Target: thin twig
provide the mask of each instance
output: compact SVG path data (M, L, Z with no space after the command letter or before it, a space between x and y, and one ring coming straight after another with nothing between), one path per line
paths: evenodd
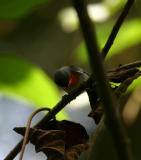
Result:
M23 140L22 148L21 149L21 153L19 159L20 160L24 159L23 158L24 153L26 145L28 141L29 134L31 123L32 120L34 116L38 113L42 111L50 111L50 109L48 108L41 108L36 110L32 113L31 114L28 119L28 121L26 127L25 134Z
M129 69L135 67L141 67L141 60L140 60L130 63L122 65L115 69L116 71L125 69Z
M128 0L126 4L123 9L122 13L121 14L117 20L111 32L109 38L108 36L108 40L107 40L105 45L103 49L102 50L102 56L105 58L111 47L114 42L115 39L118 33L120 28L121 28L121 26L125 19L128 14L128 13L134 2L134 0Z
M91 83L92 79L91 76L88 80L81 85L80 86L80 87L75 89L68 94L69 95L64 95L60 101L54 106L54 109L53 107L49 113L48 111L48 114L33 127L37 127L40 128L40 126L44 125L53 118L54 118L57 113L59 112L68 104L84 91ZM5 158L4 160L13 160L20 151L21 147L22 147L23 139L11 150L11 151Z
M101 95L101 99L103 103L108 124L108 128L109 127L111 131L117 148L118 154L120 160L131 160L132 158L131 150L129 142L123 125L120 117L117 113L115 109L115 104L113 103L113 99L111 95L111 94L106 78L102 61L102 57L99 51L96 38L96 35L89 17L87 11L87 6L84 0L73 0L73 3L78 15L81 27L85 41L88 52L88 54L90 65L94 76L94 73L99 89L99 91Z

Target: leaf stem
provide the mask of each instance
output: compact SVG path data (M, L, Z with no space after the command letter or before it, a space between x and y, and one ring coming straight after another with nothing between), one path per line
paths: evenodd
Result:
M50 111L50 109L48 108L41 108L36 110L32 113L31 114L28 119L28 121L26 127L25 134L23 140L23 141L21 149L21 153L19 159L20 160L24 159L23 158L24 153L26 145L28 141L29 134L31 123L32 120L34 116L38 113L42 111Z

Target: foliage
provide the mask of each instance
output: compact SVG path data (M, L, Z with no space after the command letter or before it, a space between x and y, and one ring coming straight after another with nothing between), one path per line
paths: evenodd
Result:
M59 94L57 89L51 80L41 69L34 65L30 63L29 63L22 58L17 57L8 55L7 56L3 55L3 57L1 54L0 59L0 76L1 74L0 81L0 91L6 94L15 96L19 96L33 103L38 107L43 106L51 107L56 104L58 100Z
M31 143L35 145L35 148L36 152L42 152L46 154L49 160L73 160L77 160L80 153L87 149L88 148L88 144L87 144L89 137L84 127L81 125L80 124L65 120L61 121L52 120L47 123L45 128L41 129L38 129L30 128L29 139L31 142ZM14 128L14 130L18 133L22 135L24 135L25 131L25 128Z

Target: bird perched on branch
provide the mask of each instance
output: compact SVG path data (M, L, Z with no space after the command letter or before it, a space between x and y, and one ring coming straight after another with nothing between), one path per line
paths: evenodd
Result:
M141 66L141 61L137 61L132 63L124 65L121 65L118 67L108 71L106 75L109 82L112 82L120 84L117 86L116 84L114 88L111 87L113 94L119 98L126 90L131 83L137 78L141 75L141 72L139 68L137 68ZM68 93L74 89L80 86L83 82L87 81L90 75L87 73L82 69L78 67L72 65L70 66L65 66L55 71L54 78L56 84L62 88ZM97 123L99 122L104 111L103 107L101 107L100 99L97 90L97 86L98 88L96 81L93 79L91 84L86 88L86 92L87 92L92 110L92 112L88 115L92 117L95 121Z
M70 66L65 66L57 70L56 71L54 75L54 77L55 83L65 91L68 93L74 89L78 87L83 83L88 80L89 76L90 78L89 74L82 69L78 67L72 65ZM90 86L86 88L86 91L88 95L90 103L92 109L96 108L97 105L96 105L99 100L98 95L97 97L96 86L96 82L94 81ZM97 118L94 118L96 123L97 123ZM103 114L103 109L102 112Z
M78 67L72 65L70 66L65 66L61 68L60 68L57 70L56 71L54 75L54 79L56 84L64 89L64 91L66 91L68 93L72 90L77 87L81 84L87 80L88 80L89 76L89 74L87 73L82 69Z

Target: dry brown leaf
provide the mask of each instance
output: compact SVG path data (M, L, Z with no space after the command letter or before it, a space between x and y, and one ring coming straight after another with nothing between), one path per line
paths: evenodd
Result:
M46 128L51 128L47 130L46 130L34 128L30 128L29 137L30 142L35 145L35 148L36 152L40 152L40 151L44 152L47 156L49 160L77 160L79 156L82 152L88 148L87 141L88 143L88 135L84 127L81 125L80 124L65 120L63 121L59 121L53 120L51 123L50 121ZM14 130L18 133L22 135L24 135L25 131L25 128L21 127L22 128L14 128Z

